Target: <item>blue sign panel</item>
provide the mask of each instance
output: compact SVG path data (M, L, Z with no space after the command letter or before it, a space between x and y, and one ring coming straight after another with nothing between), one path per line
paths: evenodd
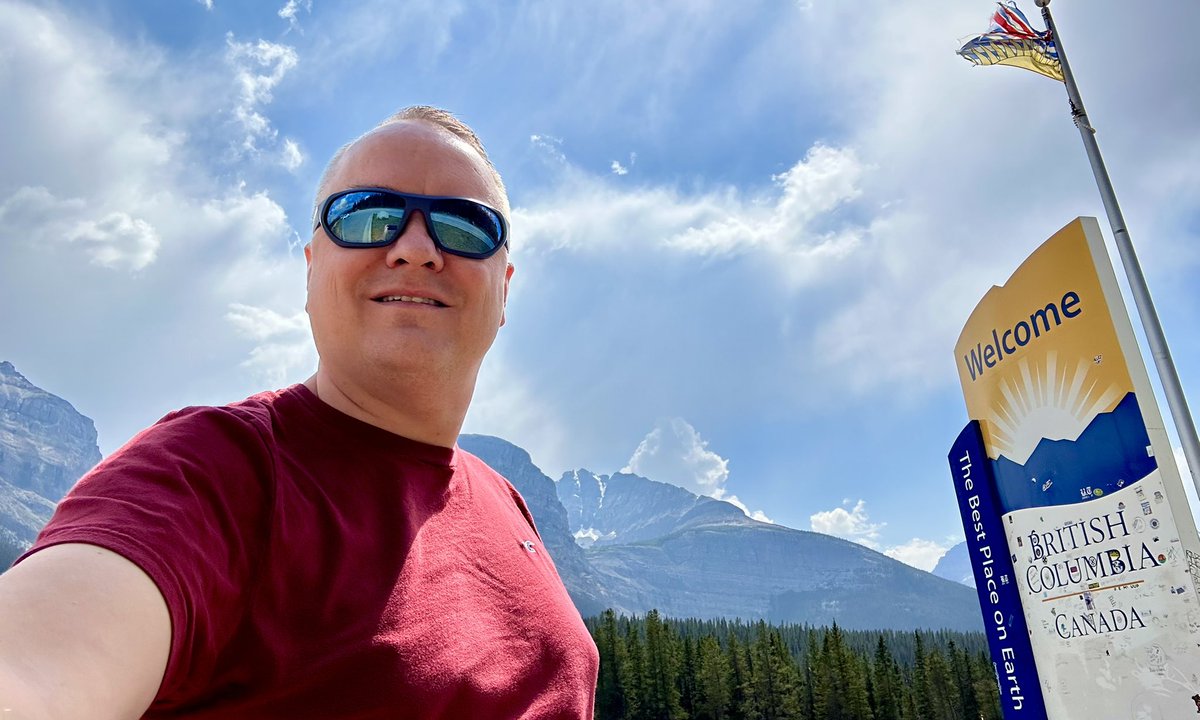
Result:
M992 465L985 452L978 421L971 421L958 436L948 456L985 626L985 631L999 686L1001 704L1005 720L1043 720L1047 717L1020 597L1020 593L1002 523L992 472Z

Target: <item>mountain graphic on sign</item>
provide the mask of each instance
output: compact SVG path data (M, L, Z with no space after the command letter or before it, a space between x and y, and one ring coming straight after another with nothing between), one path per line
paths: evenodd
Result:
M1079 503L1111 493L1143 478L1158 467L1149 449L1150 443L1136 395L1130 391L1111 412L1098 414L1075 440L1041 440L1023 464L1015 462L1002 455L992 462L1002 513L1027 508Z

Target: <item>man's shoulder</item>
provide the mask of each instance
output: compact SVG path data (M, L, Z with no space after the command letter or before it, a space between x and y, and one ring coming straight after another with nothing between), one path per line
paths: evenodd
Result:
M131 439L116 454L158 452L179 456L228 455L227 450L239 449L245 454L257 454L269 452L275 423L274 418L290 389L262 392L229 404L188 406L170 412Z

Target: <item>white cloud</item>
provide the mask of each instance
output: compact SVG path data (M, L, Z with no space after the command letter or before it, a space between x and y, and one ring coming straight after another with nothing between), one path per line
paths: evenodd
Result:
M887 522L872 522L863 499L858 499L851 508L851 499L844 499L842 505L830 510L817 512L810 516L810 527L815 532L840 537L878 551L901 562L922 570L931 571L950 546L930 540L914 538L900 545L883 546L881 542L881 531L887 526Z
M242 366L250 370L263 382L276 387L296 378L302 371L315 368L317 357L311 338L307 314L302 311L287 316L270 309L232 302L226 317L239 333L256 341L257 345L253 348Z
M282 158L281 163L286 170L295 172L303 163L305 158L297 142L291 139L285 139L282 146Z
M629 169L616 160L611 161L611 169L612 173L619 176L623 176L628 174Z
M284 6L279 9L278 16L288 22L288 31L301 31L297 16L301 8L310 14L312 10L312 0L288 0Z
M832 535L858 543L874 549L879 547L880 532L887 523L874 523L870 521L864 500L860 499L848 510L851 501L845 498L841 507L837 507L830 510L817 512L810 516L811 529L815 532Z
M240 150L253 156L261 152L263 143L273 147L279 133L264 114L265 108L273 99L273 91L283 79L300 61L294 48L260 39L256 42L238 42L230 32L226 35L226 61L233 68L237 94L237 101L232 112L243 133L240 144ZM285 162L289 156L284 155Z
M38 244L78 243L94 264L114 269L141 270L155 260L161 241L159 234L149 222L121 211L113 211L96 216L97 210L81 198L59 199L43 187L22 187L0 205L0 220L22 230L27 242L36 237Z
M304 300L304 269L284 209L265 192L228 186L227 173L213 149L245 138L243 126L210 122L229 103L227 66L169 64L158 50L132 42L119 42L99 31L80 37L69 32L79 21L57 10L0 2L0 44L13 62L0 64L0 88L12 102L0 106L0 189L0 307L23 307L22 313L0 313L0 333L11 359L29 368L97 421L102 451L109 451L173 407L201 402L228 402L260 389L263 377L282 382L301 379L313 356L297 313ZM237 95L260 102L269 95L270 82Z
M727 483L729 477L728 460L708 448L708 444L690 424L681 418L672 418L658 423L641 441L622 472L636 474L657 481L671 483L699 495L704 495L733 504L754 519L766 522L773 522L761 511L752 511L738 498L728 492Z
M566 157L562 150L563 139L557 137L541 134L531 134L529 139L532 146L538 151L556 163L562 164L566 164Z
M770 191L750 195L730 187L689 195L664 185L625 189L566 165L554 192L514 211L514 245L518 252L537 253L568 249L577 252L645 252L647 239L672 252L705 257L718 257L768 252L778 261L773 264L784 277L799 286L821 279L829 268L848 258L862 245L865 229L847 221L830 229L820 224L836 209L860 196L859 183L868 168L858 161L855 150L833 148L818 144L790 169L773 177ZM530 141L566 164L559 140L536 135Z
M913 538L906 543L885 549L883 553L910 566L929 572L933 569L951 546L940 544L934 541L917 538Z
M113 268L123 267L132 270L141 270L154 261L161 241L157 231L146 221L123 212L113 212L97 221L82 221L68 236L68 240L80 243L86 247L94 263Z
M202 5L205 9L210 11L213 10L214 5L213 4L213 0L197 0L198 3Z

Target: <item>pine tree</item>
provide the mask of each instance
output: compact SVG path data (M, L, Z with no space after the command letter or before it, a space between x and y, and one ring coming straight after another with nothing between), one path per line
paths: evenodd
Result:
M760 720L753 693L753 681L746 649L739 639L737 634L731 634L728 639L727 656L730 668L730 699L729 712L730 720Z
M925 658L925 666L928 695L927 707L933 720L963 720L962 710L957 689L949 667L941 652L934 648L928 651Z
M596 717L605 720L619 720L626 716L625 697L627 693L622 677L627 675L628 656L624 639L620 636L615 612L609 608L602 614L600 623L595 634L595 638L600 657L600 665L597 685L595 709Z
M952 639L948 645L948 653L951 672L958 692L958 703L963 720L978 720L981 713L979 704L975 695L974 680L974 672L966 651L959 651Z
M650 610L645 619L646 641L646 654L645 693L643 699L643 713L648 717L658 720L679 720L687 717L680 703L680 693L678 685L680 651L675 647L673 635L669 626L662 621L657 610Z
M698 670L696 652L697 654L696 644L690 635L683 638L682 647L682 662L679 675L680 703L685 713L690 717L694 717L694 711L696 703Z
M918 630L914 635L914 659L911 688L913 703L913 720L935 720L931 712L929 703L930 695L930 689L927 676L926 661L926 653L922 636Z
M980 653L976 660L976 668L974 686L977 703L985 720L1002 720L1002 713L1000 702L999 690L994 666L986 655Z
M646 658L637 623L631 620L626 629L625 643L628 660L621 682L622 686L625 690L625 713L622 720L653 720L653 716L646 715L643 700L645 695L646 675Z
M876 720L901 720L902 699L899 673L884 636L880 633L875 653L873 670L875 693L875 714Z
M697 651L696 700L693 717L697 720L725 720L729 717L728 710L732 697L731 686L731 671L729 661L714 637L706 636L700 640Z
M753 653L755 672L755 696L763 720L780 720L798 718L800 714L800 700L798 671L778 631L759 622L759 634L754 643Z

